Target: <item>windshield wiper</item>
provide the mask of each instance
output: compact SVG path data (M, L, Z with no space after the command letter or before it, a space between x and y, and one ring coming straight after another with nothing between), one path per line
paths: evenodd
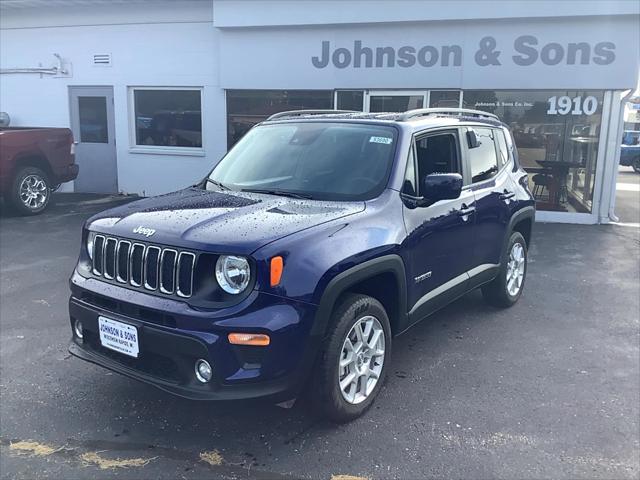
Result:
M287 191L288 190L270 189L243 189L240 191L246 192L268 194L294 198L303 199L313 199L312 195L306 193Z
M219 187L220 189L225 190L231 190L231 189L222 183L218 181L212 179L208 177L207 177L205 181L205 183L211 183Z

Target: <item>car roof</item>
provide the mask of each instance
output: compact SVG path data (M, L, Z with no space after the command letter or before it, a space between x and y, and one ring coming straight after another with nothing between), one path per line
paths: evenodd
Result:
M402 129L413 131L421 131L429 128L475 124L480 126L507 127L497 116L487 112L463 109L418 109L405 112L387 112L371 113L352 111L326 110L316 110L283 112L273 115L261 124L312 122L339 122L394 125Z

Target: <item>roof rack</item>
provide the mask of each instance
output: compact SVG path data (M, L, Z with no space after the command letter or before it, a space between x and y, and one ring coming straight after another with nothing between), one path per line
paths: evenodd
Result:
M305 115L323 115L332 114L355 113L359 113L352 110L343 110L323 109L307 110L296 110L279 112L274 114L267 118L267 121L289 117L293 117Z
M475 116L481 118L488 118L496 120L500 120L497 115L487 112L479 110L456 108L424 108L420 109L416 109L407 111L401 114L399 120L404 121L415 118L432 115L448 115Z

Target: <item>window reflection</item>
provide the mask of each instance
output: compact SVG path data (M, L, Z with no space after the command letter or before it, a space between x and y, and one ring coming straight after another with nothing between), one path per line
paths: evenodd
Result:
M465 91L463 95L463 106L495 113L512 129L521 164L529 174L530 187L536 199L538 210L591 213L603 98L603 91Z
M202 148L201 95L199 90L153 90L135 89L134 94L136 145L141 146L186 147Z

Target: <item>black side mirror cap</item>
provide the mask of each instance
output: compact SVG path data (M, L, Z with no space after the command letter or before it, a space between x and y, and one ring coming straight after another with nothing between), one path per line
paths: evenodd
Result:
M469 149L477 148L480 144L479 140L478 139L474 130L470 129L466 132L468 147Z
M461 175L456 173L445 173L443 174L436 173L425 176L424 180L422 196L431 203L442 200L459 198L463 184L463 179Z

